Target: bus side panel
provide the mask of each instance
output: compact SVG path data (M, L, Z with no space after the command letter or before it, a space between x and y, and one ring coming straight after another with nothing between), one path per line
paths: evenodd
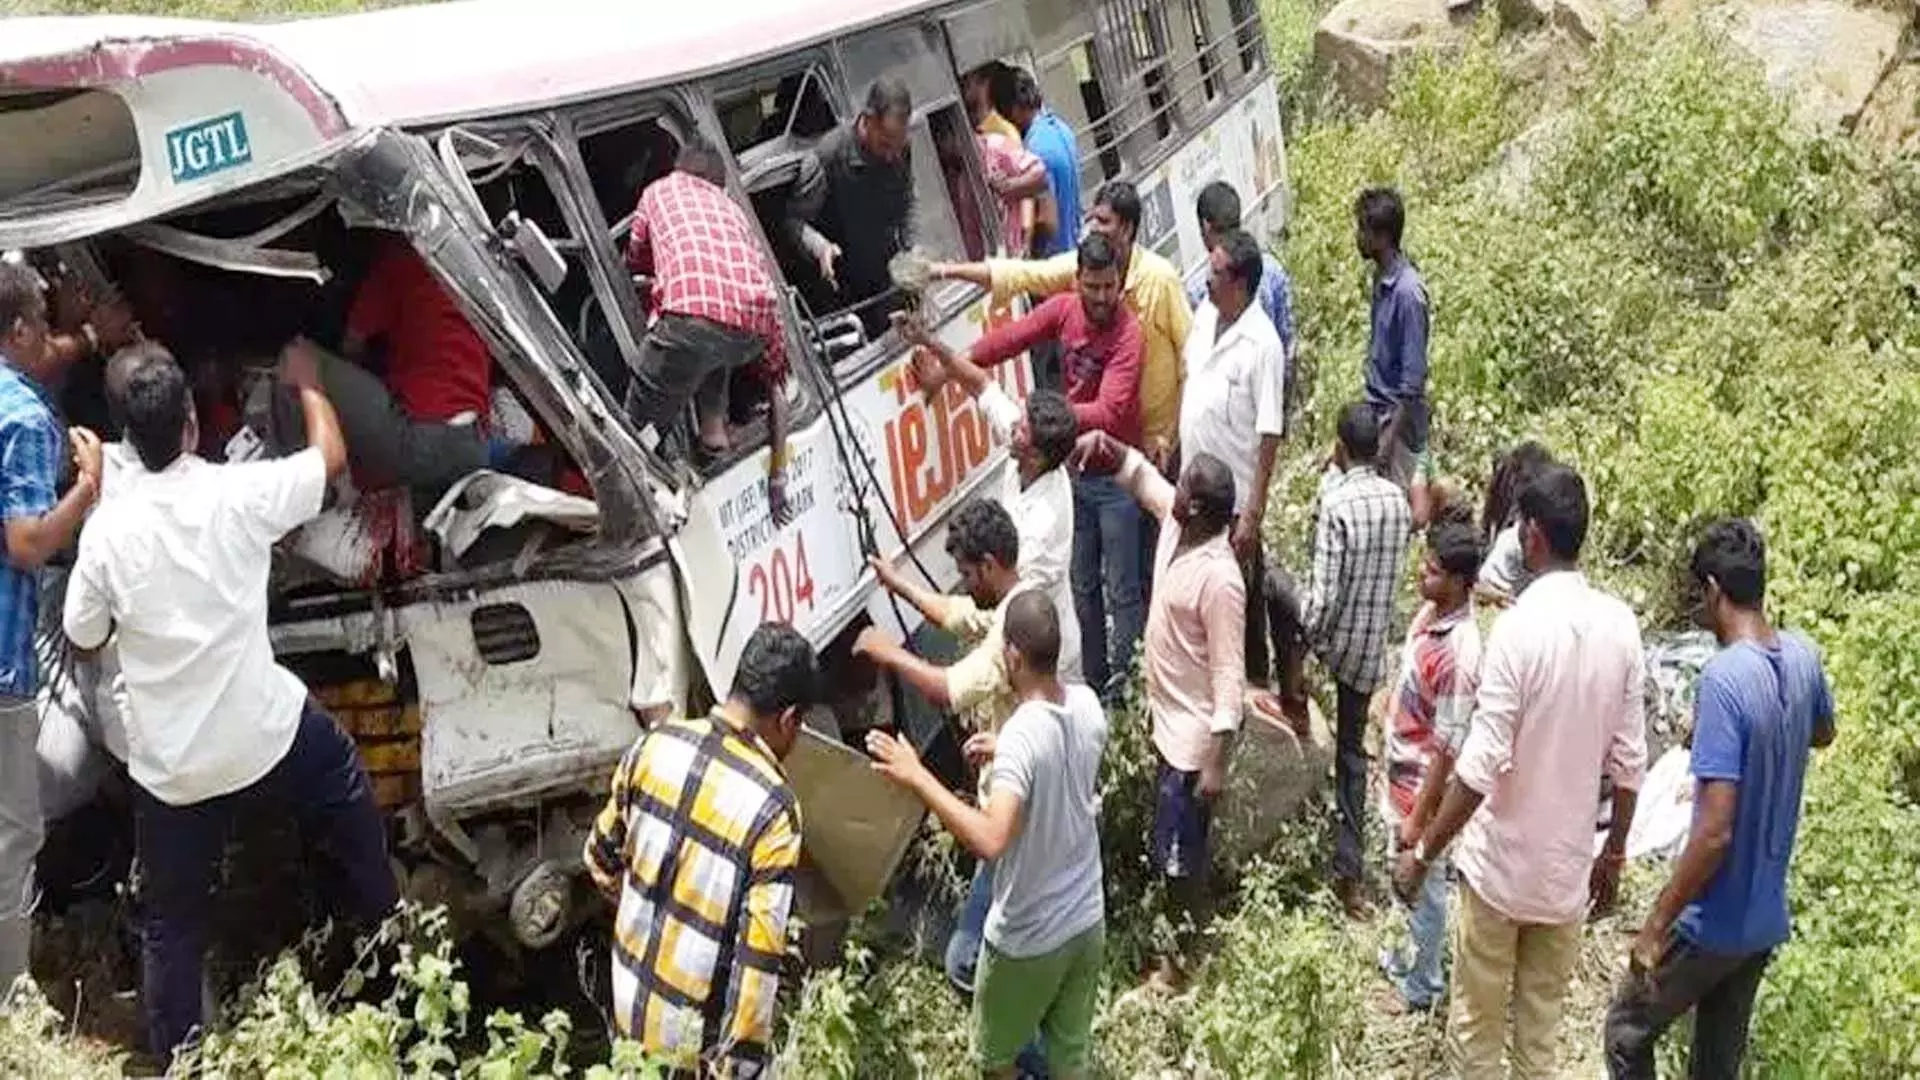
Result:
M1261 81L1165 161L1137 180L1143 206L1142 240L1172 260L1185 273L1190 273L1206 259L1194 205L1200 190L1213 181L1225 180L1242 194L1246 227L1264 242L1286 222L1286 160L1275 83L1271 78Z
M881 553L899 559L905 534L942 589L954 582L952 565L938 549L937 527L953 507L1000 476L1011 460L1004 447L997 446L971 398L951 384L928 402L914 382L904 353L844 391L846 446L840 447L835 428L840 407L831 403L809 426L789 434L788 500L795 519L782 528L772 524L765 496L767 452L753 455L689 496L687 524L674 543L688 581L688 623L696 652L714 687L729 687L744 641L762 621L788 621L822 647L871 605L888 613L878 624L898 630L890 605L874 595L874 578L865 565L860 522L852 510L852 482L870 492L866 508ZM939 328L941 339L957 350L978 339L990 305L983 298ZM1016 401L1024 401L1031 379L1023 357L998 368L1000 383ZM871 461L873 476L866 476L863 461ZM908 610L909 630L919 619Z

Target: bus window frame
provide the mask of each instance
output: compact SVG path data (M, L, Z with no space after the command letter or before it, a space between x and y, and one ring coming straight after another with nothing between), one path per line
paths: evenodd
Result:
M773 252L756 219L735 161L725 149L725 138L711 100L684 86L674 90L563 111L562 120L571 128L563 142L567 182L578 187L577 200L604 216L580 145L584 139L654 119L683 143L689 135L700 137L721 151L727 170L727 194L755 225L753 238L781 294L781 328L789 360L787 382L781 391L787 397L790 432L808 425L821 408L822 398L811 364L801 360L810 353L787 284L780 277ZM630 208L613 224L592 220L614 242L602 251L615 260L618 277L627 287L609 286L637 332L635 349L628 357L630 371L644 348L646 325L619 238L629 233L634 210ZM765 417L743 428L729 450L700 470L704 478L722 474L768 445L771 435L770 421ZM631 428L621 401L617 412ZM632 195L637 206L639 192Z
M858 350L826 366L830 375L843 390L870 378L909 350L897 331L891 327L878 337L870 339ZM973 284L953 282L942 285L922 310L929 328L937 329L960 317L990 293ZM917 102L910 124L910 131L925 131L929 148L933 148L932 115L944 109L958 109L965 120L965 104L957 93L923 105ZM997 200L985 187L977 146L970 139L965 153L970 182L975 188L975 196L984 207L997 208ZM997 222L992 214L983 212L981 216L991 250L997 255L1003 253ZM957 232L962 226L949 194L948 207L953 216ZM965 252L954 257L964 259Z
M821 90L836 118L836 129L855 121L865 86L851 87L843 67L839 38L704 80L692 92L703 114L713 121L717 146L724 149L732 183L742 184L738 153L729 147L720 128L718 103L813 68L822 77ZM890 329L839 360L831 360L813 347L813 329L822 313L804 312L794 301L795 289L780 273L776 262L776 275L788 297L788 308L802 341L800 354L813 357L823 394L830 386L842 392L868 379L907 351L896 331ZM943 94L926 102L916 100L911 126L926 126L931 141L930 114L946 106L964 109L941 29L923 18L896 22L861 32L863 36L913 27L938 47L938 59L948 66ZM934 308L931 324L936 327L963 315L987 293L974 285L950 289L953 299ZM977 194L985 190L977 149L968 151L969 169ZM772 257L767 223L755 218L763 248ZM998 251L997 230L989 235Z
M535 170L555 201L570 236L552 239L569 255L578 254L593 298L599 303L628 372L633 370L644 348L646 321L613 228L606 220L578 142L583 138L654 119L679 137L694 131L710 139L719 137L718 126L703 109L704 102L684 89L593 101L578 107L547 110L452 128L487 138L525 141L521 165ZM745 427L729 452L698 470L703 480L723 473L766 446L771 433L766 419ZM820 394L804 377L788 385L790 428L808 423L819 408ZM621 397L602 381L588 363L582 371L626 431L638 439ZM782 325L792 357L798 340L790 310ZM729 194L739 201L738 175L729 162ZM557 320L565 324L545 290L532 286ZM790 375L804 364L790 364ZM762 251L772 260L761 236Z
M1087 135L1096 135L1103 121L1111 127L1108 139L1089 138L1080 145L1083 188L1089 178L1142 180L1201 132L1221 118L1269 74L1264 51L1255 47L1255 62L1250 69L1241 65L1241 34L1250 26L1257 37L1261 27L1259 6L1252 3L1247 20L1233 21L1223 31L1209 23L1208 48L1177 58L1171 37L1165 54L1157 62L1168 67L1167 103L1163 110L1129 111L1112 106L1115 92L1127 100L1145 95L1144 62L1118 81L1113 78L1113 55L1131 49L1128 38L1112 39L1099 14L1106 1L1085 7L1089 31L1070 39L1036 60L1036 75L1053 68L1072 65L1072 52L1085 46L1093 78L1109 101L1106 117L1088 117ZM1170 121L1171 132L1144 152L1139 151L1140 139L1163 111ZM1216 57L1212 67L1220 93L1205 99L1200 74L1209 56ZM1134 0L1150 12L1165 13L1185 0ZM1180 108L1183 97L1198 97L1205 108ZM1116 154L1121 167L1116 171L1107 168L1102 155Z

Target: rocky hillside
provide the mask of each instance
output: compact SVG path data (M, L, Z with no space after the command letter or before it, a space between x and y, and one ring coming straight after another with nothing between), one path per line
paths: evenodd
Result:
M1557 83L1585 69L1591 53L1611 32L1647 19L1700 20L1759 61L1769 86L1792 99L1796 119L1814 130L1850 132L1881 149L1905 153L1920 149L1920 5L1910 0L1724 0L1402 0L1342 0L1321 19L1314 38L1314 57L1345 100L1371 109L1383 103L1394 67L1420 49L1460 50L1467 42L1485 6L1492 5L1512 61L1527 80Z

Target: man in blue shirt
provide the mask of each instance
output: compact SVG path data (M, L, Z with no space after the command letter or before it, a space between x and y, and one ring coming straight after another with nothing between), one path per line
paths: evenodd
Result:
M1038 242L1034 256L1042 258L1076 249L1082 222L1079 163L1076 139L1070 127L1055 113L1045 106L1041 91L1033 75L1023 69L1015 69L1012 77L1003 87L995 86L996 95L1005 98L994 102L995 108L1020 129L1026 149L1039 157L1045 166L1058 215L1058 227Z
M1263 270L1256 297L1259 307L1266 314L1278 333L1287 357L1286 385L1292 389L1291 364L1295 350L1295 330L1290 277L1276 259L1262 246ZM1241 229L1242 205L1237 191L1225 181L1214 181L1203 188L1196 198L1196 211L1204 247L1208 253L1216 248L1224 236ZM1196 310L1208 296L1209 262L1203 262L1188 275L1185 283L1189 301Z
M1032 73L1016 67L1009 78L995 82L995 108L1020 128L1026 149L1042 160L1046 169L1057 220L1051 229L1035 231L1033 257L1045 258L1077 249L1083 221L1077 141L1071 128L1045 104L1039 87ZM1029 350L1037 386L1044 389L1065 390L1059 343L1048 342Z
M1429 486L1434 473L1428 445L1429 419L1426 391L1428 376L1429 302L1421 275L1401 250L1405 210L1397 192L1389 188L1372 188L1362 192L1355 204L1357 246L1361 255L1376 267L1370 307L1370 337L1365 369L1365 399L1374 408L1381 425L1382 469L1408 493L1415 529L1423 528L1430 515Z
M1611 1005L1606 1022L1606 1058L1613 1079L1652 1080L1656 1043L1672 1022L1690 1010L1695 1012L1691 1065L1692 1076L1736 1078L1740 1071L1754 998L1772 952L1790 937L1785 878L1799 818L1803 783L1811 748L1828 746L1835 736L1833 705L1815 647L1795 633L1774 631L1764 613L1764 547L1756 527L1744 520L1724 520L1709 527L1692 555L1691 573L1704 592L1703 616L1724 648L1703 668L1698 685L1690 765L1697 785L1692 829L1677 866L1632 945L1629 974Z
M44 835L39 788L36 634L41 566L69 544L99 492L102 463L100 441L82 428L71 432L72 454L78 469L75 482L63 497L56 493L67 445L36 378L45 378L56 366L46 303L37 274L22 265L0 261L0 522L4 522L5 560L0 562L0 997L27 971L35 890L32 870Z

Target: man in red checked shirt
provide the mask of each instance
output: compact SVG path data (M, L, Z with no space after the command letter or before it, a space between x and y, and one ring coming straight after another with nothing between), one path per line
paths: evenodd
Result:
M681 418L689 398L696 404L700 456L709 460L730 450L727 420L730 377L734 369L751 363L768 393L770 438L768 500L776 522L784 523L787 407L783 391L787 360L776 280L746 211L727 194L724 161L714 148L691 138L681 149L673 172L646 187L639 200L628 250L629 268L652 276L652 323L628 393L627 408L635 427L677 443Z
M1144 337L1138 319L1124 303L1118 255L1104 234L1088 233L1079 243L1076 290L1049 298L1023 318L983 336L967 350L967 360L984 369L1017 356L1042 342L1057 342L1061 350L1066 392L1082 432L1100 429L1134 449L1143 446L1139 391ZM1110 699L1126 678L1145 625L1140 552L1143 526L1140 505L1111 476L1089 474L1074 477L1074 538L1070 576L1081 633L1085 682ZM909 340L946 360L952 355L927 332L914 330ZM915 327L910 319L901 322L903 335ZM1113 633L1106 632L1111 613Z

